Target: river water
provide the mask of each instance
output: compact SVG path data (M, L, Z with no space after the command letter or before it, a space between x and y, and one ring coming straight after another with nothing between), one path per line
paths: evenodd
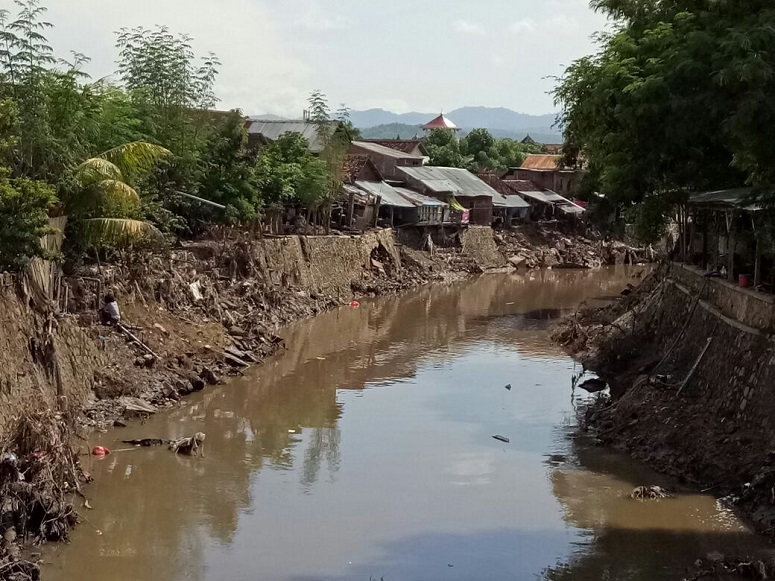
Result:
M661 502L635 502L627 496L634 486L671 483L626 458L595 447L576 435L574 408L583 396L570 390L576 364L549 341L547 329L553 319L572 313L581 301L595 302L617 294L637 271L606 269L598 271L546 271L520 275L495 275L335 311L285 329L288 351L240 379L188 399L184 406L130 427L100 435L99 443L121 450L124 438L174 438L204 431L207 436L204 458L178 457L162 448L115 452L102 461L88 460L97 482L88 491L94 510L79 509L89 520L75 531L71 545L46 548L44 578L71 581L201 580L352 581L519 580L647 580L680 578L688 565L712 551L735 555L764 551L765 544L711 497L689 493ZM496 441L494 435L506 436L511 443Z

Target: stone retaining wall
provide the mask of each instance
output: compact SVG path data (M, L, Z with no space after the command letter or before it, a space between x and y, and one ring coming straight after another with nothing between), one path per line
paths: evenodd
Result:
M736 320L743 324L768 333L775 331L775 296L757 292L750 289L742 288L725 280L717 278L706 278L701 270L687 265L673 263L670 270L670 276L695 293L701 292L701 298L716 306L723 314Z

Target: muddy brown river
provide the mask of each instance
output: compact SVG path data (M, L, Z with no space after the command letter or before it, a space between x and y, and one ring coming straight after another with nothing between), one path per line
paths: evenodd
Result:
M240 379L188 399L183 407L155 416L145 423L100 435L99 443L121 450L121 438L174 438L204 431L207 436L204 458L178 457L163 448L117 452L100 461L88 460L97 483L88 490L93 510L79 509L89 520L75 531L71 544L46 548L44 579L69 581L210 580L326 581L603 580L680 579L688 566L711 551L733 554L761 553L767 546L711 496L688 493L661 502L637 502L627 496L636 485L672 483L621 456L595 447L576 435L574 409L583 395L570 389L576 364L549 341L547 328L553 319L573 312L579 303L615 296L637 271L606 269L599 271L549 271L518 275L493 275L457 285L430 288L405 296L338 310L285 329L288 351ZM494 434L508 437L509 444L493 439Z

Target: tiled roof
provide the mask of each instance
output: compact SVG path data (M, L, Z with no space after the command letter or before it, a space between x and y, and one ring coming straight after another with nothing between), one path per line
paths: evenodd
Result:
M518 193L528 191L542 191L536 184L531 181L527 180L500 180L505 184L513 191Z
M343 163L344 177L345 183L352 184L358 179L364 167L370 163L369 157L365 155L347 155Z

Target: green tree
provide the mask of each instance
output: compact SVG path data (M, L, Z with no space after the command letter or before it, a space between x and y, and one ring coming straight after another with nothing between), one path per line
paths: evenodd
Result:
M447 130L435 129L426 136L423 141L429 153L430 161L430 165L436 166L451 167L459 168L464 166L464 157L460 149L460 144L454 132Z
M307 140L299 133L287 133L261 151L256 168L256 177L259 195L263 203L270 209L278 209L293 201L305 206L309 210L315 209L326 194L329 183L329 179L326 162L309 154Z
M767 129L775 119L775 53L771 50L775 37L775 14L771 2L727 0L699 3L688 0L669 2L643 2L639 0L595 0L592 5L615 21L614 32L599 35L600 52L576 61L567 69L554 94L563 111L561 120L565 135L564 160L571 165L586 161L601 193L623 209L649 198L653 207L666 207L651 200L655 195L671 201L686 192L740 185L744 180L770 193L775 185L775 149ZM643 214L655 217L660 213L648 211Z
M247 149L247 134L244 128L244 117L237 111L233 111L224 116L206 139L200 162L201 178L197 195L228 207L224 215L208 206L198 205L197 216L217 221L225 218L229 221L238 222L246 222L256 218L262 205L255 175L255 156Z
M306 183L307 190L304 203L310 214L323 213L317 220L322 222L327 233L329 229L331 212L333 202L340 193L344 180L344 163L351 144L352 135L347 126L349 122L349 110L343 105L338 114L345 122L332 123L329 106L325 95L317 89L310 96L308 101L311 121L317 125L318 138L324 146L319 158L325 163L327 182L326 186L318 199L313 198L318 191L316 178ZM318 176L319 169L312 164L308 169L308 176Z
M78 222L78 231L83 242L90 246L114 246L126 244L147 238L160 238L160 232L151 224L141 219L141 197L131 185L153 169L156 164L170 155L169 151L159 146L143 142L134 142L120 146L81 163L75 171L76 190L64 200L68 211Z
M24 178L9 179L8 170L0 169L0 230L0 270L20 271L26 266L30 259L37 256L44 257L45 253L40 238L48 232L48 211L55 201L54 190L45 183Z

